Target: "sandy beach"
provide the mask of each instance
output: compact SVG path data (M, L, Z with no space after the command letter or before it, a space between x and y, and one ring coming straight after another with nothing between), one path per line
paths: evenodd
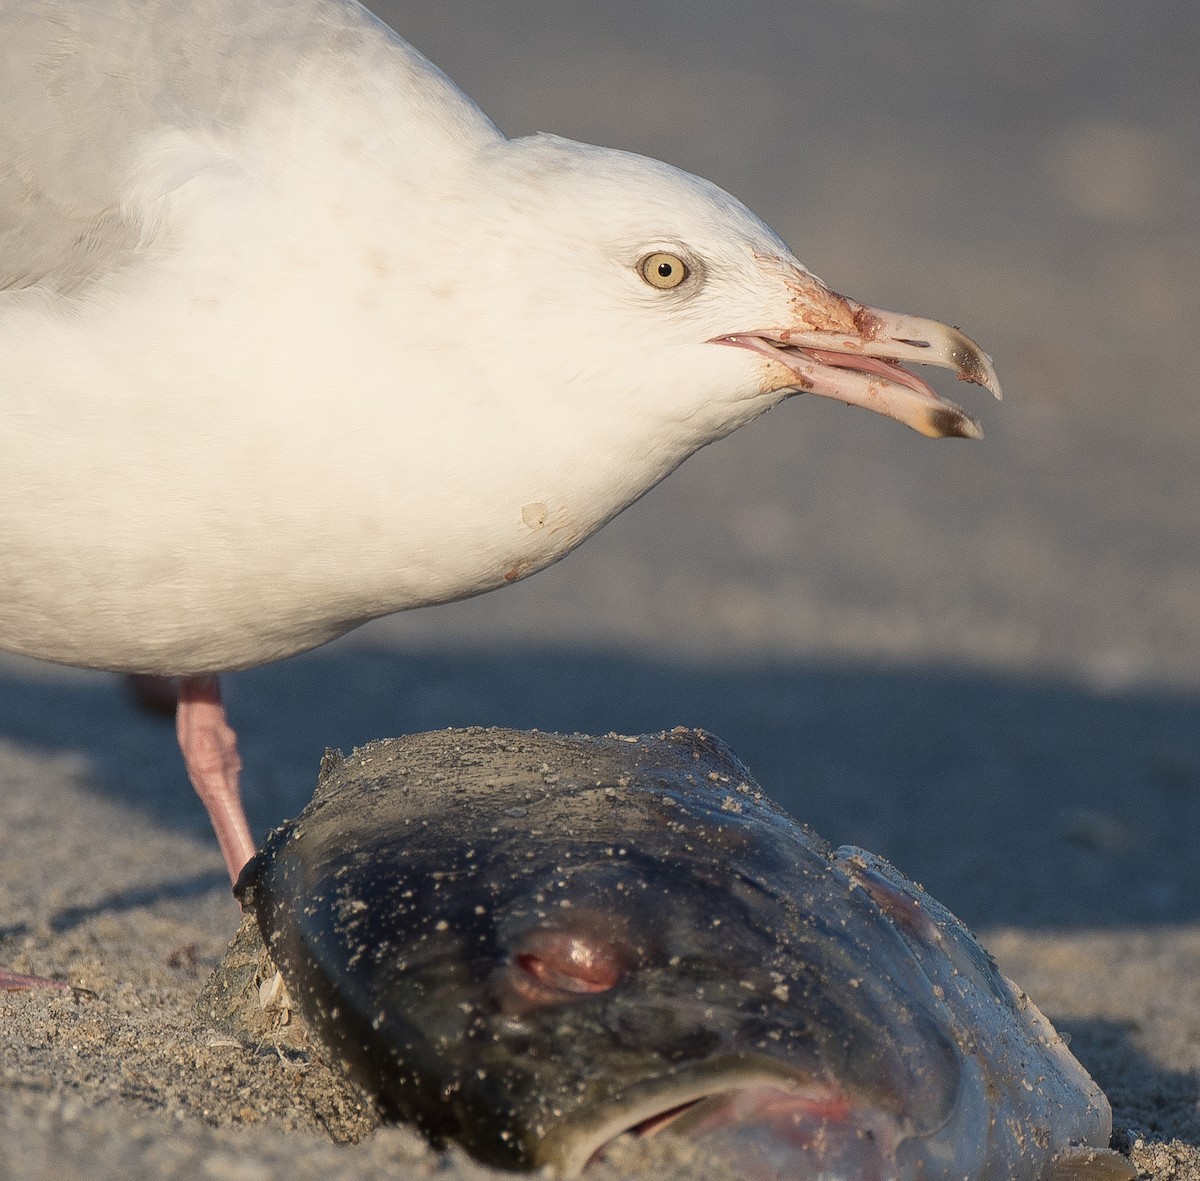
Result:
M229 713L242 738L249 817L259 835L304 806L323 750L416 730L474 724L635 735L686 723L722 736L779 802L829 840L880 851L966 921L1059 1029L1114 1103L1115 1144L1160 1181L1200 1178L1200 413L1191 346L1200 311L1200 159L1194 130L1200 9L1182 3L947 7L914 0L573 5L446 0L440 5L379 4L378 10L514 135L541 130L644 152L714 179L756 209L831 286L870 303L960 324L993 354L1006 391L1003 404L951 378L936 385L983 420L984 441L932 443L872 415L800 397L702 453L564 562L497 595L381 621L310 655L228 678ZM134 711L117 678L0 658L0 965L61 978L71 989L0 994L0 1178L200 1178L224 1181L501 1176L398 1128L373 1129L357 1098L311 1054L234 1044L194 1016L193 1003L239 923L218 849L183 773L170 724ZM721 1169L660 1143L649 1157L617 1161L601 1176L718 1177Z

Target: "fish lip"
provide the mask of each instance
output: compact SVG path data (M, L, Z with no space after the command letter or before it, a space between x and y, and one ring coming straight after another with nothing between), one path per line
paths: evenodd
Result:
M862 340L831 332L763 330L726 334L711 338L710 343L748 349L772 363L775 373L761 392L804 392L839 400L891 417L930 438L958 437L978 439L984 437L980 423L955 403L941 397L924 379L902 365L901 359L955 369L958 378L987 387L998 399L1003 395L989 357L959 330L931 321L895 316L864 308L862 322L870 330ZM882 332L879 325L886 322L913 328L912 335Z
M823 1101L833 1097L844 1100L844 1093L772 1059L763 1059L733 1070L725 1062L714 1067L713 1063L670 1079L658 1080L627 1102L615 1102L597 1116L593 1111L562 1123L543 1138L535 1153L534 1167L551 1165L565 1178L579 1177L589 1164L599 1159L604 1149L625 1134L648 1136L657 1134L703 1102L766 1086Z

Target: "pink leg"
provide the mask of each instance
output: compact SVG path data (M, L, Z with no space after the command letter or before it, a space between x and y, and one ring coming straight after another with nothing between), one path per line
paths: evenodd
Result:
M235 733L227 722L217 676L181 677L176 715L177 736L191 782L207 810L233 883L241 870L256 850L243 809L238 783L241 766Z
M0 971L0 991L25 991L41 987L48 987L66 989L71 987L63 982L53 979Z

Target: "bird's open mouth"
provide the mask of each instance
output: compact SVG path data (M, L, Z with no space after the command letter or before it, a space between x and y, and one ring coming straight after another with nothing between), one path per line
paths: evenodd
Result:
M767 390L791 389L836 399L892 417L929 437L983 437L979 423L958 406L938 395L927 382L900 363L906 361L952 369L963 380L982 385L999 398L1002 392L989 356L973 341L956 328L934 321L880 311L846 301L852 330L803 328L725 335L712 342L751 349L775 364Z

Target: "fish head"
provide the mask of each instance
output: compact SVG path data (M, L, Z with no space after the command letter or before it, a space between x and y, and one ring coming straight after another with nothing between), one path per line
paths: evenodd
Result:
M307 812L271 837L240 886L301 1009L331 1053L389 1110L499 1166L580 1174L620 1136L682 1135L716 1155L734 1153L746 1178L929 1176L1006 1176L1028 1123L1053 1117L1073 1139L1101 1146L1107 1135L1108 1106L1068 1053L1044 1064L1033 1096L1016 1080L1012 1053L1037 1054L1047 1031L1016 1012L1016 999L991 961L959 924L881 860L855 850L834 851L775 807L723 745L701 733L684 731L632 742L473 731L438 749L432 762L414 762L404 744L380 744L330 766ZM455 774L428 770L455 761Z

